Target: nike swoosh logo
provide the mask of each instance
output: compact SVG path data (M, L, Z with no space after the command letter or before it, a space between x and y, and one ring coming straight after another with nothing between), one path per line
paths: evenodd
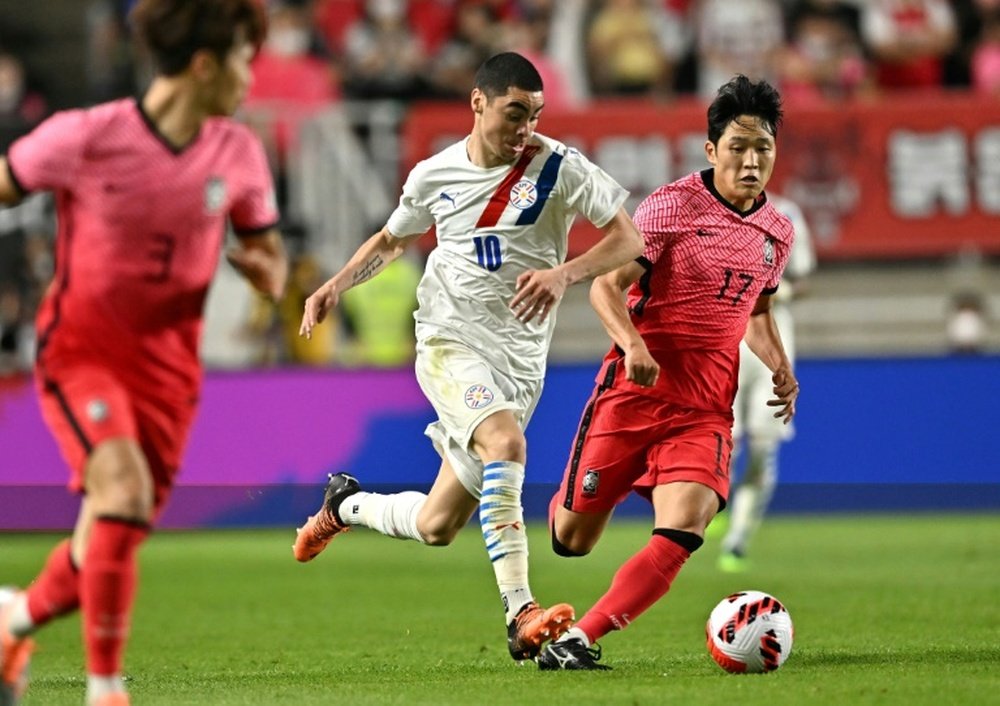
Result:
M712 237L718 235L717 233L706 230L700 228L696 230L696 235L702 237Z

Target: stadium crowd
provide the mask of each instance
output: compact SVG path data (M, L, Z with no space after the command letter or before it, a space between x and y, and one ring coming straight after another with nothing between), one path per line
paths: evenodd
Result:
M788 106L865 97L896 91L956 89L1000 95L1000 0L576 0L265 0L270 16L270 33L254 63L255 81L247 100L247 118L264 138L276 173L280 200L286 184L280 166L301 121L339 102L370 101L465 100L476 68L493 53L512 49L536 64L545 82L546 112L584 109L590 102L626 96L666 102L685 96L707 98L735 72L769 80L780 89ZM0 212L0 374L28 370L32 359L34 311L52 270L50 205L41 197ZM126 19L133 0L92 0L88 3L86 54L89 91L93 102L140 93L148 78L144 60L133 50ZM0 151L64 102L44 92L44 84L8 45L0 24ZM263 302L244 316L245 335L256 344L255 363L304 362L282 330L282 314ZM299 253L290 287L308 292L324 275L306 253ZM320 364L343 358L332 350L312 357ZM412 296L396 297L401 308L412 306ZM295 224L288 224L294 245Z

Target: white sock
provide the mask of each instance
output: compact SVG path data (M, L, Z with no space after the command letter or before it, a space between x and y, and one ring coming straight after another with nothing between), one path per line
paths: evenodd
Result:
M777 474L778 446L773 443L755 444L751 442L747 468L744 477L732 494L729 529L722 543L723 551L745 553L754 534L761 524L775 489Z
M17 638L22 638L32 634L35 630L35 626L31 618L27 603L27 595L23 592L16 595L13 599L8 619L7 627L11 634Z
M349 525L358 525L370 528L388 536L401 539L409 539L425 543L417 528L417 515L428 497L423 493L411 491L388 495L361 491L350 496L341 503L338 514L343 522Z
M123 679L120 675L98 675L88 674L87 679L87 700L90 704L94 703L99 699L108 693L121 692L126 691Z
M481 527L488 555L493 565L498 587L504 603L506 621L508 625L522 607L533 599L528 583L528 547L524 524L521 496L525 472L523 464L507 461L489 463L484 467L483 486L479 510Z

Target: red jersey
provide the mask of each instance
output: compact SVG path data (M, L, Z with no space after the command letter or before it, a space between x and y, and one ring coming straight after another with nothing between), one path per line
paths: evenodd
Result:
M62 365L91 361L116 368L127 381L153 393L186 399L196 394L200 380L199 345L204 301L220 255L228 218L238 235L258 234L274 227L278 218L270 172L261 143L248 128L226 117L206 120L196 138L179 150L167 143L133 98L84 109L57 113L12 145L8 157L11 174L22 191L49 190L55 193L58 221L55 276L38 314L39 366Z
M794 238L792 223L769 204L763 194L748 212L739 212L714 189L712 168L661 187L641 202L633 218L647 243L641 261L648 271L627 291L631 319L662 370L652 393L682 407L730 414L737 385L739 346L758 295L776 292Z

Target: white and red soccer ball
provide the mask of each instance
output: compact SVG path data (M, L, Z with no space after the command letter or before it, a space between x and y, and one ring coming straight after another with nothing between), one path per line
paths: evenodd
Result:
M794 628L791 617L784 605L774 597L761 591L742 591L726 597L712 610L706 625L707 647L714 660L725 670L734 673L758 673L774 671L784 663L792 649Z

